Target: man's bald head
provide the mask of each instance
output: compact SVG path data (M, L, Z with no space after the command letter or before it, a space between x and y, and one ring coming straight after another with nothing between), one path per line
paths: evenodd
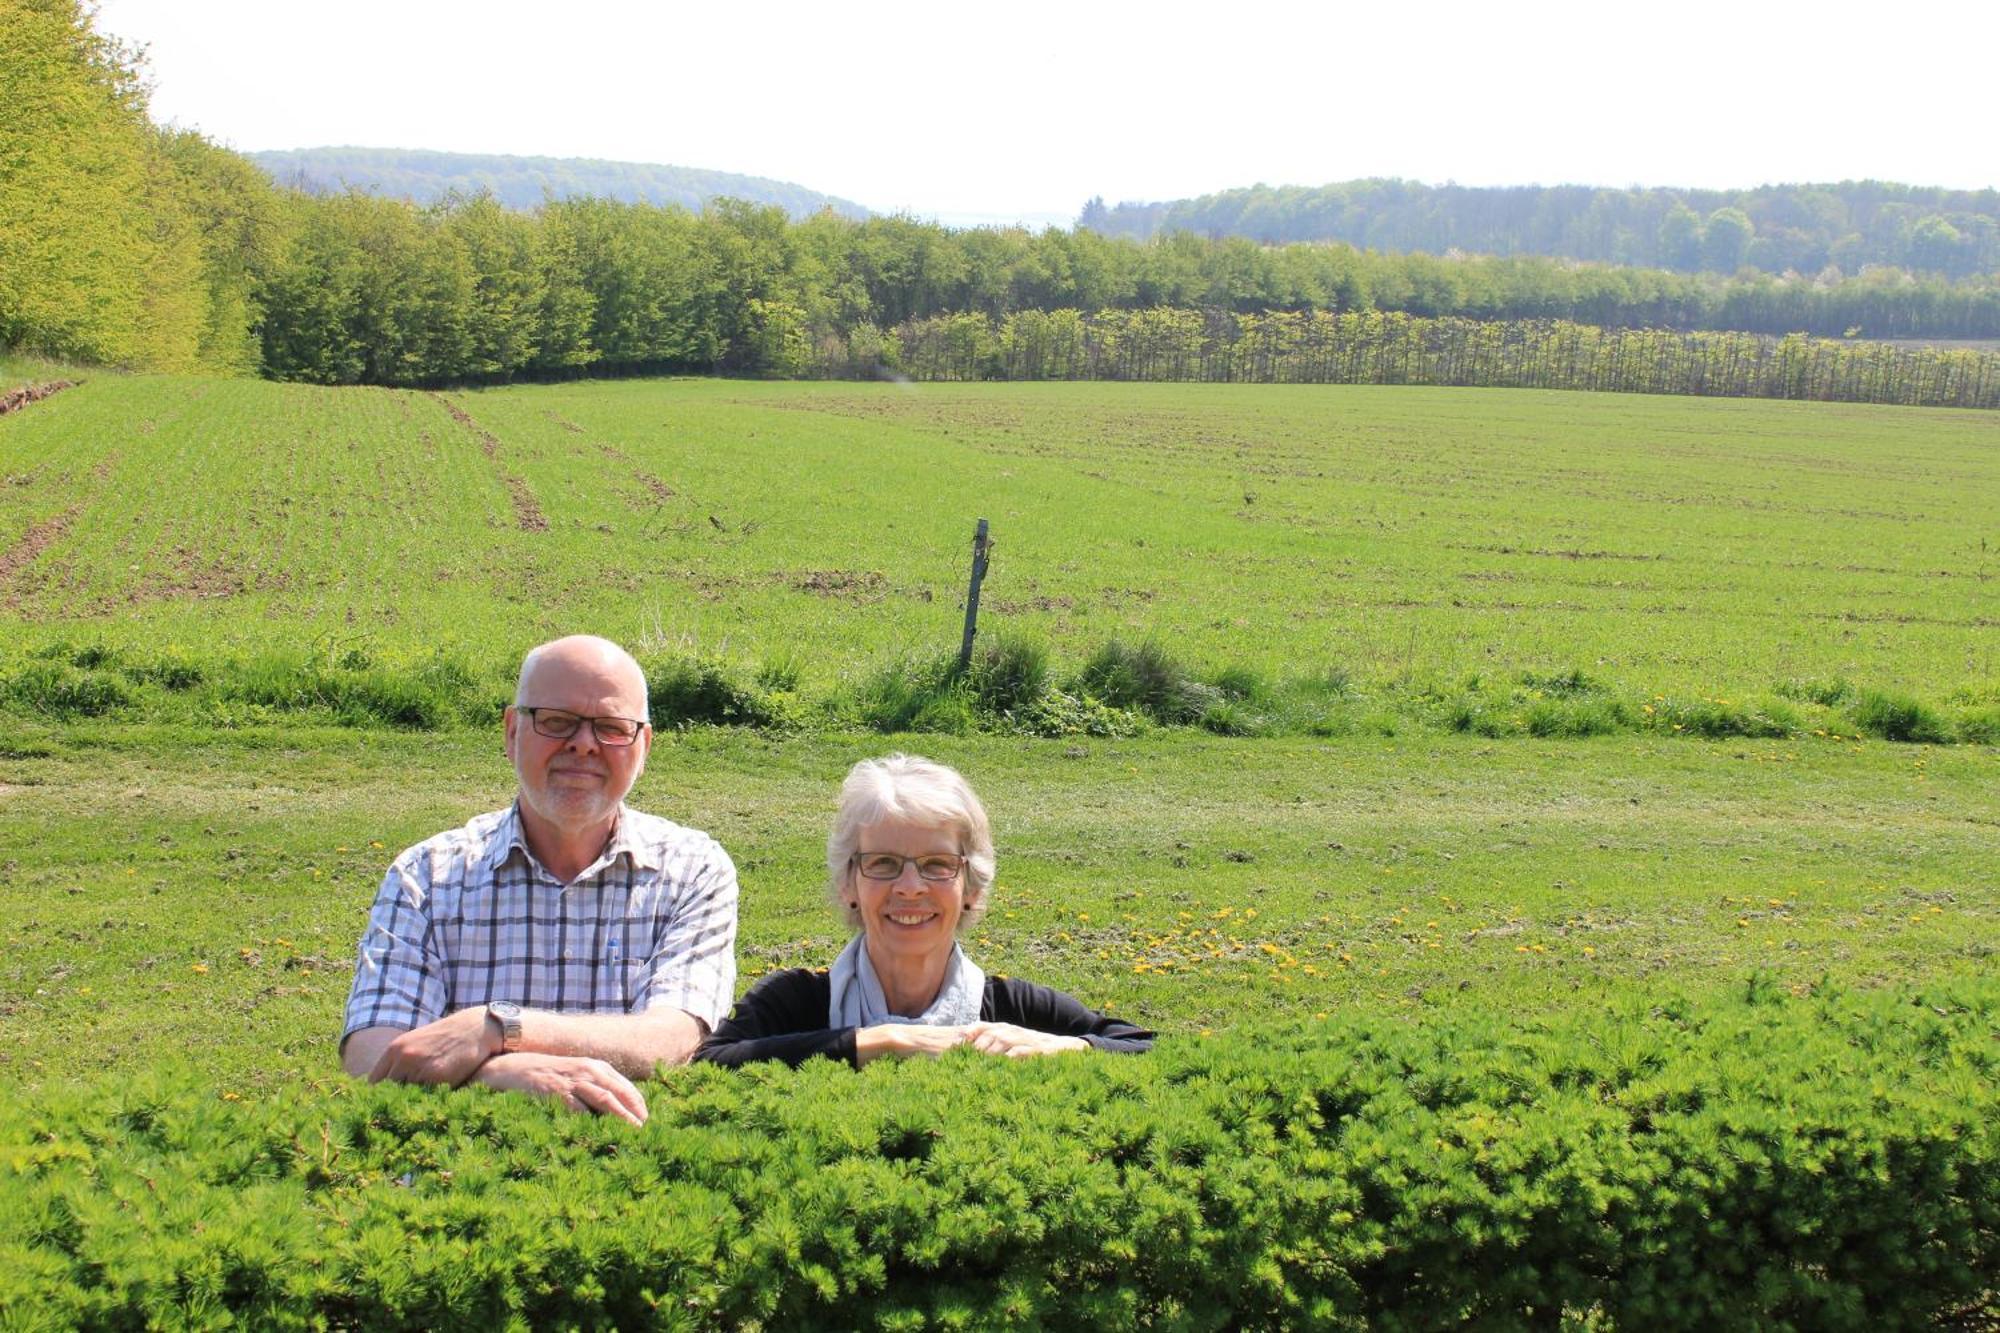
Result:
M534 697L538 683L550 679L594 679L636 699L636 711L630 715L638 719L648 718L648 696L645 675L634 658L616 643L595 635L571 635L536 646L525 655L520 669L514 703L516 707L549 706Z

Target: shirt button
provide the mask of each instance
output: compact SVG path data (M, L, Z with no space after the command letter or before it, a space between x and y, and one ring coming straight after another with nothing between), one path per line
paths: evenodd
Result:
M563 958L568 961L573 956L571 951L566 949L563 953Z

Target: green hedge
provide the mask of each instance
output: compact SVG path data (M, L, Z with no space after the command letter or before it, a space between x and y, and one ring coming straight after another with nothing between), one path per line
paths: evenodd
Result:
M2000 982L1968 982L1922 995L1750 993L1515 1023L1475 1013L1392 1019L1355 1013L1294 1028L1168 1040L1152 1055L1011 1063L962 1053L931 1064L675 1071L648 1089L654 1114L640 1131L511 1095L346 1085L261 1093L199 1086L192 1076L0 1101L0 1326L496 1327L987 1327L1017 1324L1181 1328L1584 1324L1618 1329L1988 1327L2000 1282L2000 1124L1995 1124Z

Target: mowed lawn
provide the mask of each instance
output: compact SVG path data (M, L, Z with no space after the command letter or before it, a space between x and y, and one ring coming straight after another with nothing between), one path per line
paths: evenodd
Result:
M769 967L827 963L843 939L826 904L820 859L836 782L853 759L907 745L963 767L996 815L1000 870L993 911L967 944L988 970L1048 981L1183 1040L1229 1040L1235 1030L1357 1008L1389 1022L1417 1021L1439 1006L1476 1006L1531 1020L1640 993L1661 1000L1753 985L1866 988L1990 973L2000 940L2000 753L1993 749L1615 738L1560 743L1442 738L1240 741L1186 734L1081 743L990 738L770 737L701 729L663 737L634 801L718 834L737 856L743 885L739 986ZM0 1072L30 1089L189 1065L235 1092L329 1072L357 938L385 863L400 847L507 799L510 777L493 734L432 736L297 728L214 736L146 727L22 725L0 757Z
M1495 390L1142 384L903 385L644 380L430 393L104 374L0 423L0 624L13 654L63 640L214 657L278 645L408 659L442 647L498 680L527 642L582 625L648 650L704 653L743 668L788 661L809 693L912 653L955 645L973 520L989 517L998 543L982 606L987 628L1042 637L1071 666L1109 639L1157 637L1204 671L1242 665L1275 677L1337 671L1362 685L1581 669L1626 694L1723 694L1831 678L1938 699L1993 692L2000 627L2000 416L1975 412Z

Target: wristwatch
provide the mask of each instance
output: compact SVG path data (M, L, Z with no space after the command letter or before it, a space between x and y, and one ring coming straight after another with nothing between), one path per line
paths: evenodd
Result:
M501 1054L518 1050L522 1035L522 1007L510 1001L496 1000L488 1002L486 1009L488 1015L500 1023L502 1035Z

